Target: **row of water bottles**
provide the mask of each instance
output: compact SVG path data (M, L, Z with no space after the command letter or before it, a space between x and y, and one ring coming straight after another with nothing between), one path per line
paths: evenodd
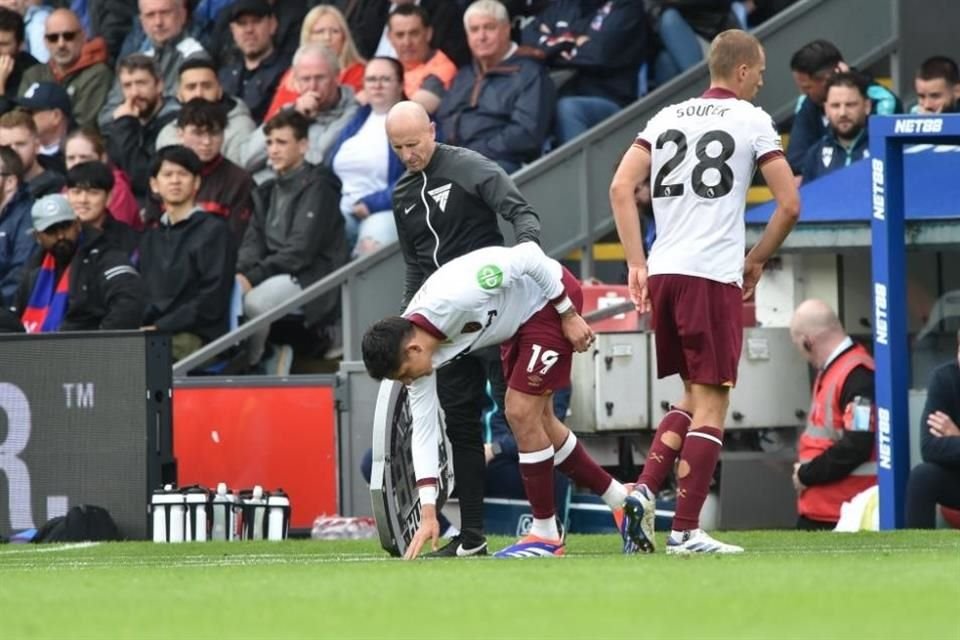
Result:
M150 508L152 520L153 542L160 542L256 540L282 540L287 538L289 531L291 504L289 498L281 489L266 493L259 484L251 490L232 492L221 482L214 493L200 485L179 489L170 484L153 492Z

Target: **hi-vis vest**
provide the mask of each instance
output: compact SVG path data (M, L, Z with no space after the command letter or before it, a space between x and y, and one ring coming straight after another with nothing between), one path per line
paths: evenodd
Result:
M799 461L804 464L817 457L840 440L847 424L853 419L852 406L844 407L839 406L842 387L848 376L856 367L863 366L873 372L875 368L873 359L862 345L855 345L844 352L828 365L826 370L819 373L814 384L814 394L806 428L799 441ZM876 451L874 446L870 459L853 470L850 475L835 482L809 487L801 493L798 502L798 514L814 520L830 522L837 522L844 502L876 483ZM875 431L875 415L871 410L870 430Z

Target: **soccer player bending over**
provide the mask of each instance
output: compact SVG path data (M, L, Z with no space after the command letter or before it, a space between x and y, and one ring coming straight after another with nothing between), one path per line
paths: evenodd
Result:
M654 498L677 459L678 497L671 535L667 542L667 553L737 553L743 548L716 541L699 528L699 517L720 452L730 390L735 383L742 342L742 300L752 295L765 264L785 239L799 216L799 198L773 122L763 110L750 103L763 83L764 51L756 37L739 30L727 30L715 37L709 51L710 87L702 96L664 108L650 120L620 163L610 188L611 204L628 265L628 284L632 299L640 312L650 310L655 330L658 376L680 375L684 386L682 398L661 420L636 488L628 499L624 512L624 552L653 552ZM745 255L744 209L747 190L758 165L778 204L759 242ZM657 232L648 263L644 254L634 189L651 178L651 198Z
M436 511L439 442L441 437L434 370L475 349L501 344L501 357L508 386L505 402L505 414L517 440L521 475L534 518L530 534L495 554L499 557L547 557L564 555L564 534L555 516L553 478L554 467L598 495L616 512L623 506L628 490L593 461L574 435L553 415L552 392L569 385L573 350L586 351L595 337L579 313L583 303L579 281L556 261L546 256L535 242L525 242L510 248L490 247L476 250L444 264L426 280L401 316L388 317L374 324L362 338L363 363L373 378L398 380L408 386L413 423L413 459L422 510L420 526L404 556L413 560L429 539L436 550L439 533Z

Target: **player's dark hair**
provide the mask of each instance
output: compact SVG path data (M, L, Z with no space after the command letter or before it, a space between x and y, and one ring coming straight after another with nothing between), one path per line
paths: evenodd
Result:
M67 188L94 189L109 191L113 189L115 182L112 171L105 163L98 161L89 161L76 164L67 172L66 179Z
M930 57L923 61L916 74L916 78L926 81L937 79L944 79L948 85L952 86L960 83L960 72L956 61L948 57L939 55Z
M398 371L403 361L404 346L414 333L414 324L409 320L399 316L390 316L379 321L369 328L364 335L362 341L362 355L365 366L370 376L376 380L382 380Z
M789 66L792 71L812 76L826 70L833 70L843 59L841 52L834 44L826 40L818 39L803 46L792 55Z
M183 145L172 145L161 148L157 153L151 168L151 177L157 177L164 162L169 162L177 165L185 169L194 176L199 176L203 166L201 161L194 151Z
M868 92L869 82L862 74L852 71L846 72L839 72L830 76L826 84L826 91L829 92L830 88L837 86L842 86L857 89L864 99L869 99Z

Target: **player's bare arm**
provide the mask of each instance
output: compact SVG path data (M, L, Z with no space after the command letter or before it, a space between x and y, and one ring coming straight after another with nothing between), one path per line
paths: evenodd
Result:
M619 165L612 181L610 189L610 201L619 237L624 249L628 270L628 284L632 300L641 313L649 311L649 297L646 284L647 276L647 265L643 245L639 211L636 203L635 192L637 186L646 182L650 174L651 158L648 150L635 144L626 152Z
M746 257L744 267L743 295L746 300L751 297L762 273L763 266L777 250L795 225L800 216L800 198L789 165L783 156L771 159L760 166L761 172L776 201L776 207L760 239Z
M580 352L586 351L590 346L594 339L594 335L588 324L573 308L561 314L561 324L564 335L573 346L575 351Z

